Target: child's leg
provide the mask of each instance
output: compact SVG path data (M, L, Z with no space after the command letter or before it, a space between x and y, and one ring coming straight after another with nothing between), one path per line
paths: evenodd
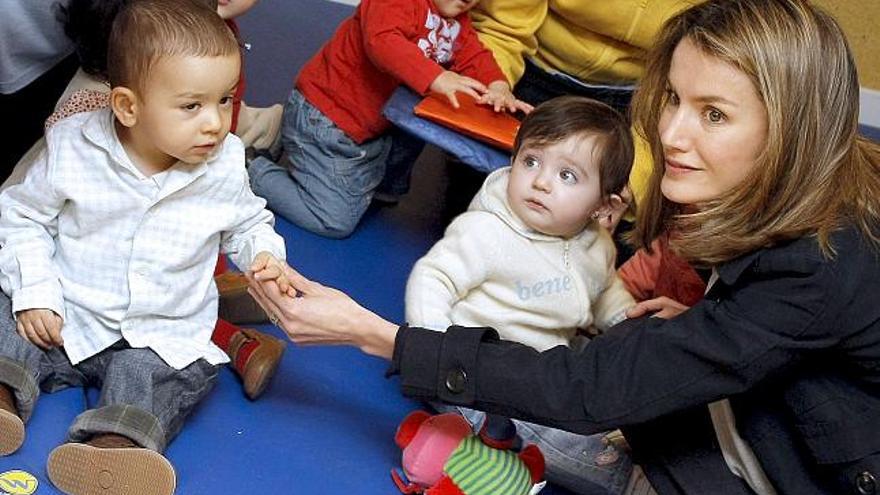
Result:
M620 494L626 489L633 467L629 454L614 443L605 438L607 434L581 435L545 426L514 420L518 435L524 445L533 444L538 446L545 458L546 466L545 478L550 482L568 489L577 494L590 494L597 493Z
M63 352L58 347L45 352L18 335L12 313L11 303L8 297L0 291L0 455L7 455L17 450L24 440L24 424L29 420L40 391L39 386L41 380L45 389L54 390L73 385L82 385L84 379L72 367Z
M270 209L303 228L327 237L340 238L348 236L354 229L369 205L373 194L383 177L391 139L385 136L360 144L355 143L331 121L308 102L297 90L293 90L284 110L282 126L282 141L286 154L287 165L281 166L260 155L251 161L248 168L254 192L267 200Z
M425 146L425 141L399 128L395 127L389 133L392 143L385 169L385 173L382 181L377 188L374 197L378 201L388 204L393 204L409 191L413 166Z
M186 417L214 386L220 366L214 366L201 359L180 370L173 369L149 348L137 349L127 347L123 342L117 345L77 365L86 376L103 381L100 398L96 408L85 412L78 416L69 430L69 439L74 442L81 442L97 434L114 433L130 438L143 447L160 452L164 451L169 441L177 435Z
M200 359L182 370L174 370L150 349L129 349L123 342L81 363L77 366L87 377L104 380L98 406L79 415L68 432L70 442L53 449L47 464L48 476L60 490L73 495L101 493L109 487L125 487L124 493L149 493L172 495L176 484L176 476L170 463L160 454L179 431L185 418L213 387L219 367Z
M211 340L226 353L232 361L230 365L242 380L242 386L248 398L255 400L261 395L274 375L285 349L283 341L265 333L249 328L241 328L218 318Z

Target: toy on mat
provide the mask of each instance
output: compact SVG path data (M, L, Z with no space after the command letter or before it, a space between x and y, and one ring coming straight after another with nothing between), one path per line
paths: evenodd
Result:
M544 472L544 457L535 445L528 446L518 453L493 448L484 444L473 433L469 424L462 416L452 413L432 415L424 411L416 411L409 414L401 423L395 436L395 441L402 450L402 470L392 470L392 479L403 494L444 495L526 495L538 493L545 483L538 483Z

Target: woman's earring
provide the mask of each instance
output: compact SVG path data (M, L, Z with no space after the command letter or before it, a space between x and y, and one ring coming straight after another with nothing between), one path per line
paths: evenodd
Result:
M600 214L598 210L593 212L592 211L591 217L593 220L597 220L600 216Z

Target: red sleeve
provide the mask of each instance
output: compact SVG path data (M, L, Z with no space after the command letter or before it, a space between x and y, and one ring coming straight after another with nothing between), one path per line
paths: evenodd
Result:
M633 256L618 269L618 275L631 295L638 301L642 301L653 298L660 269L662 263L663 247L658 237L651 244L652 252L650 253L644 248L639 249Z
M366 54L372 63L381 70L395 77L420 94L425 94L433 81L442 73L443 68L432 60L426 58L419 47L407 36L422 25L427 12L422 6L421 2L410 0L364 0L360 7L360 20Z
M498 65L491 51L486 48L480 41L467 13L463 13L456 19L462 24L458 39L459 44L453 56L451 70L462 75L473 78L487 85L492 82L499 80L507 82L506 77Z
M233 110L230 131L233 134L237 129L237 125L242 101L246 86L244 64L244 57L242 52L239 81L233 96ZM236 22L232 18L225 21L237 40L241 44L240 32Z

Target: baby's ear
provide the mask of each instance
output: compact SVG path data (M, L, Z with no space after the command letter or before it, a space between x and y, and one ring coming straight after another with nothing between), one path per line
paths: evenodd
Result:
M610 194L605 200L601 206L597 210L600 216L608 216L614 213L625 211L629 204L618 194Z
M112 89L110 95L110 106L117 119L124 127L133 127L137 122L139 107L137 96L131 89L123 86L117 86Z

